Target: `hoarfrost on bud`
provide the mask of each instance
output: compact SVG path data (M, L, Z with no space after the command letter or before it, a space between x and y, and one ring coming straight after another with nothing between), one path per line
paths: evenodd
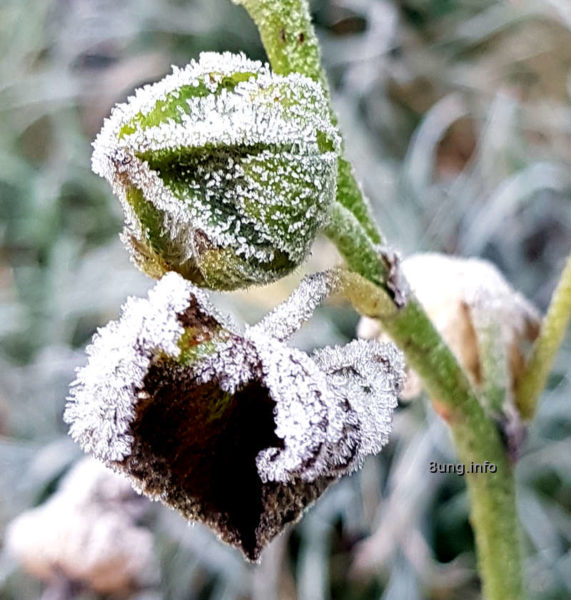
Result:
M121 320L110 323L98 331L87 351L89 362L87 366L79 370L71 390L64 416L65 422L70 423L70 435L85 450L105 462L121 460L129 454L132 441L129 424L134 418L134 397L144 386L144 380L153 359L162 354L176 358L180 356L184 346L180 343L184 333L185 311L195 311L193 326L199 329L194 334L199 341L207 341L221 326L214 316L216 312L210 304L202 291L196 289L174 272L166 275L149 293L148 299L130 298L123 308ZM229 320L220 318L228 329L233 327Z
M340 348L322 349L312 356L285 345L281 339L298 327L334 284L324 275L306 278L298 292L262 324L275 324L279 314L288 325L284 328L247 327L241 334L236 325L214 312L200 291L174 272L163 278L150 293L148 300L129 300L119 322L110 324L98 334L89 351L89 363L79 373L65 413L72 434L82 447L113 468L127 473L138 490L180 511L189 520L201 520L215 530L223 540L241 549L249 559L256 559L265 545L289 523L298 519L304 511L334 480L360 466L365 456L378 452L386 442L402 376L402 361L394 346L359 341ZM311 299L311 310L299 298Z
M155 278L172 269L198 285L219 289L230 289L279 279L297 266L305 257L319 228L323 225L336 190L338 134L330 122L327 102L319 85L301 74L273 75L266 64L246 59L243 55L204 53L182 70L175 67L172 74L157 83L138 90L125 104L117 105L94 143L93 170L111 183L125 210L126 222L123 236L138 267Z

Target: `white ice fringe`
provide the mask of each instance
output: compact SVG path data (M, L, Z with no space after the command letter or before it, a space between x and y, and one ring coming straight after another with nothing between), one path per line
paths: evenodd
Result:
M137 398L137 391L141 389L153 357L162 352L175 358L180 354L178 342L184 331L177 317L188 307L193 295L204 310L212 314L216 313L204 293L175 273L168 273L150 291L147 299L129 298L123 307L121 318L98 330L87 350L88 364L78 370L77 377L72 386L64 414L64 421L70 424L69 433L85 452L90 453L104 462L118 461L129 455L133 439L130 430Z

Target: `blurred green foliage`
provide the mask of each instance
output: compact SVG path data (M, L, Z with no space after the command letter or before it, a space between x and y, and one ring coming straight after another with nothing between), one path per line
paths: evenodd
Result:
M183 64L203 50L242 50L253 59L264 57L258 37L245 12L224 0L1 0L0 15L0 553L3 527L11 518L48 497L79 452L67 438L60 418L74 368L84 362L83 349L97 327L116 317L125 296L142 294L152 284L131 266L117 238L121 225L120 211L106 184L90 172L90 143L114 102L122 100L137 86L164 76L171 64ZM427 250L486 257L499 266L510 282L544 310L571 243L571 14L564 0L502 2L461 0L322 0L312 4L348 150L388 240L405 253ZM179 516L157 506L150 507L147 522L154 532L162 567L161 587L138 594L139 600L243 599L266 600L478 598L478 586L464 484L460 476L429 474L429 461L455 462L446 428L421 400L400 407L391 446L358 474L337 484L289 534L276 540L257 567L246 564L202 527L184 527ZM568 336L530 432L517 471L519 507L527 555L526 570L532 599L559 600L571 596L571 344ZM356 319L349 309L325 308L297 340L305 347L343 341L351 336ZM6 553L0 555L0 598L11 600L40 597L40 584L27 577ZM246 319L261 312L246 295L233 300L233 310Z

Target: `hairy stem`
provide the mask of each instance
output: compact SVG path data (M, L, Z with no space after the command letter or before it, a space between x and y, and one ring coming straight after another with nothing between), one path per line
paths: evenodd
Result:
M379 256L378 250L372 243L364 228L353 213L340 203L335 202L331 210L328 224L325 229L325 233L334 243L346 259L349 267L369 280L382 287L385 285L387 272Z
M471 463L493 463L497 468L497 472L484 474L466 473L471 503L471 521L475 531L480 569L485 594L488 600L522 600L524 596L520 558L513 471L504 446L494 423L485 413L467 377L448 347L435 329L418 300L409 294L405 303L397 309L395 301L395 282L405 285L382 259L379 246L382 239L348 161L341 157L339 162L337 199L326 233L336 244L354 273L344 271L342 288L347 296L362 313L379 319L386 330L406 355L408 362L421 376L438 412L446 419L452 430L460 459L469 467ZM307 0L233 0L247 9L258 27L272 67L279 74L299 72L321 83L327 92L328 87L320 62L319 46L311 23Z
M507 348L498 329L497 324L488 324L487 326L481 327L476 326L476 334L478 341L481 373L483 388L481 396L485 401L488 412L497 419L505 417L507 404L513 406L513 397L511 391L509 361Z
M532 418L535 412L539 397L543 389L559 348L564 338L571 315L571 254L567 259L559 282L554 292L547 312L542 322L540 333L534 345L532 355L523 374L518 383L516 398L516 402L522 417L527 420Z

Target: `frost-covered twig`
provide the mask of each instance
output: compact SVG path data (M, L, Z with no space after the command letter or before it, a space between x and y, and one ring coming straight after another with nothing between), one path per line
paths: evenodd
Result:
M272 337L281 340L285 340L298 330L302 324L310 318L317 307L328 297L333 294L338 294L345 298L360 314L378 318L389 316L397 310L393 301L387 292L383 294L366 279L357 273L344 268L337 268L326 271L314 273L305 277L298 286L286 300L275 308L258 323L253 329L271 332Z
M330 295L339 287L340 279L336 271L314 273L304 278L286 301L276 307L252 329L270 332L275 339L283 341L287 339L299 329L301 325L311 317L315 309Z

